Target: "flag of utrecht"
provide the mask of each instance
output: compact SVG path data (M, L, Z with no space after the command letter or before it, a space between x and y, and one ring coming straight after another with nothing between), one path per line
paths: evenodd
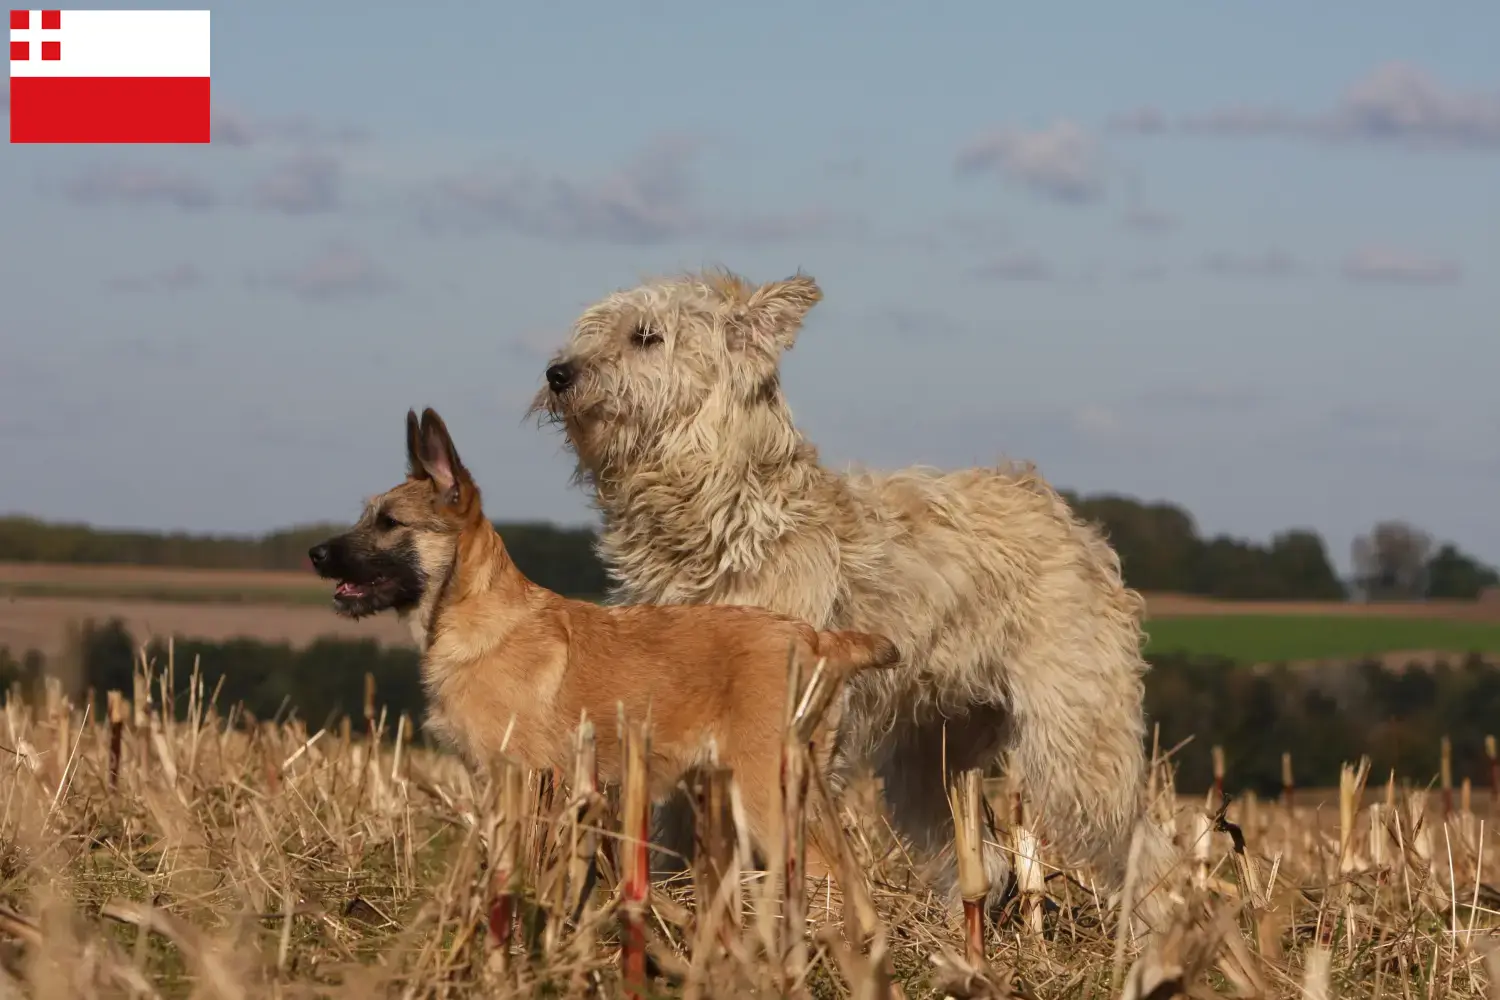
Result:
M210 12L173 10L10 10L11 143L205 143L210 141Z

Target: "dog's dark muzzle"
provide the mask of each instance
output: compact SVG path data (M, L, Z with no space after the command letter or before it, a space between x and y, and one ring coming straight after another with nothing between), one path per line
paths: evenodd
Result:
M358 618L416 600L407 593L411 589L410 572L400 572L405 568L386 559L356 557L347 536L339 536L312 547L308 552L309 561L319 576L337 582L331 600L335 611L349 617Z
M327 579L346 579L350 574L347 543L344 536L337 536L310 548L307 554L312 567L320 577Z

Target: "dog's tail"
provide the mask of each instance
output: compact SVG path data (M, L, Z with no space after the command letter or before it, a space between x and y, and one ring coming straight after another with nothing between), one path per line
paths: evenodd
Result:
M900 659L899 651L893 642L886 637L857 631L819 631L816 636L815 655L827 659L830 666L838 668L846 677L866 668L886 668L894 666Z

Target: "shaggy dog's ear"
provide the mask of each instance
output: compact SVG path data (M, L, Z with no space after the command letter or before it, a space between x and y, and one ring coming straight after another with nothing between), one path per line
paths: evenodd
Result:
M745 305L745 315L750 339L762 346L771 346L776 350L786 350L792 346L809 310L821 300L822 292L815 280L809 276L799 274L788 279L766 283L752 293Z

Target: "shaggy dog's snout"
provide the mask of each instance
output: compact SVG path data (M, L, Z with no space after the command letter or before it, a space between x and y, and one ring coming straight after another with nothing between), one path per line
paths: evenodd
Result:
M574 370L571 364L564 362L551 364L546 371L547 382L554 393L562 393L570 387L574 379Z

